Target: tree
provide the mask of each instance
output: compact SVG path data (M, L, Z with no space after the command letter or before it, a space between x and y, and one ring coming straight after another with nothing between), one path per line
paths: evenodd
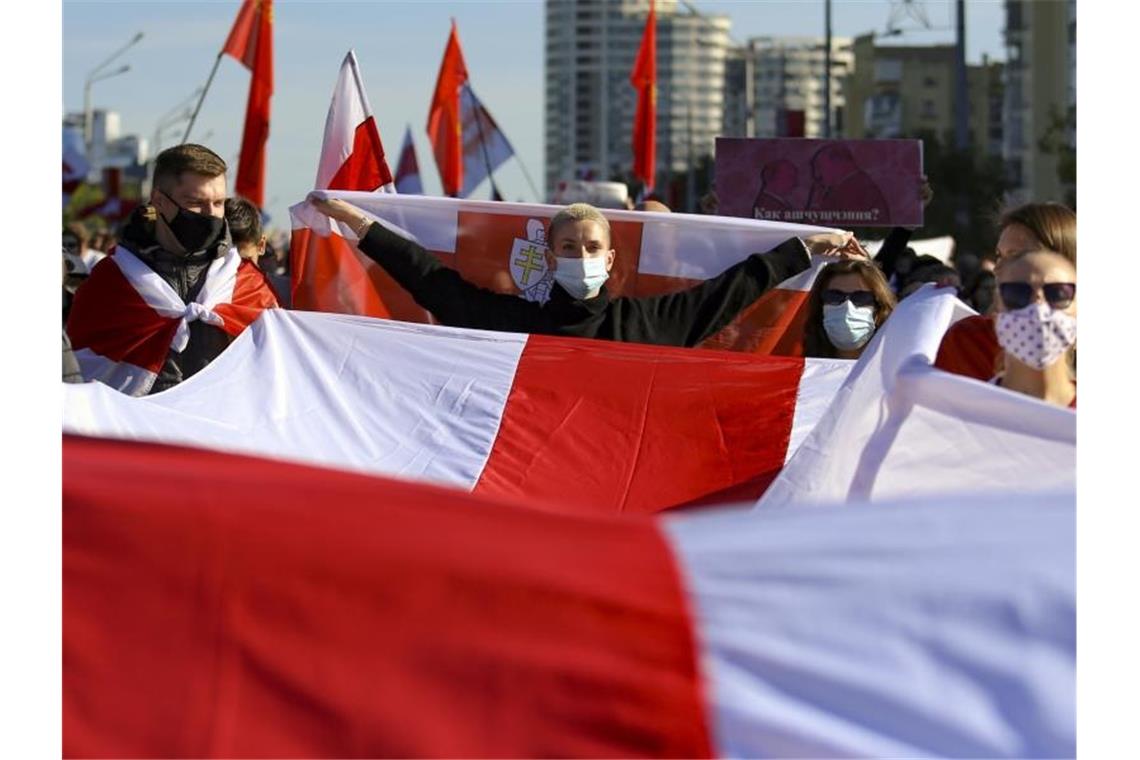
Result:
M1038 142L1038 147L1043 153L1056 156L1058 177L1065 188L1065 201L1070 208L1076 210L1076 107L1069 106L1064 113L1054 106L1050 110L1050 121L1042 137Z
M915 235L923 238L950 235L955 239L957 251L977 254L993 248L996 242L995 222L1006 194L1013 188L1000 157L981 154L977 149L962 151L955 149L949 136L944 140L932 133L923 133L916 136L923 141L924 170L933 191L933 199L925 209L923 226ZM877 228L870 236L881 237L884 231Z

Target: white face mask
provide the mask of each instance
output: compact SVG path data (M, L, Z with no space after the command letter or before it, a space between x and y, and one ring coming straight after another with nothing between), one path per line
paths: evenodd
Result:
M874 308L870 306L856 307L847 299L840 305L823 304L823 327L830 341L838 350L853 350L861 348L870 340L875 331Z
M596 257L580 258L557 257L557 266L554 276L555 281L573 297L579 300L584 300L596 296L610 274L606 269L606 257L601 255Z
M1045 303L1034 303L1017 310L1001 312L997 315L995 326L998 342L1002 349L1011 354L1021 362L1040 371L1055 363L1076 341L1076 318L1062 311L1054 309Z

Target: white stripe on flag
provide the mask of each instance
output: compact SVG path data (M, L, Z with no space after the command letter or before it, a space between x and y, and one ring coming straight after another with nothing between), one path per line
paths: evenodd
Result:
M467 489L473 488L489 456L525 342L526 335L435 327L339 315L273 310L268 310L211 365L173 389L140 400L124 396L98 383L65 387L64 431L88 435L131 438L235 451L435 482Z
M774 510L667 517L662 520L689 588L716 752L723 757L1073 757L1075 750L1075 493L1030 496L995 485L999 492L983 497L954 494L927 501L798 510Z
M992 492L995 487L1016 491L1045 491L1075 489L1076 413L986 383L947 374L931 366L942 336L954 318L964 313L953 293L930 286L904 300L869 344L835 396L835 400L757 504L762 507L886 499L943 493Z

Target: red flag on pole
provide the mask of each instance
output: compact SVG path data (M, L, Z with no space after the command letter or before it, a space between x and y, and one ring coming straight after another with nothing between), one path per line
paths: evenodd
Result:
M235 187L235 191L260 207L264 204L265 164L265 148L269 131L270 99L273 89L272 46L272 0L245 0L222 52L233 57L252 71L246 117Z
M630 78L631 84L639 91L633 131L633 175L643 180L647 191L653 187L655 182L656 142L656 97L657 91L655 13L655 3L651 0L650 9L638 54Z
M453 19L449 38L441 65L429 113L427 131L431 140L445 195L456 197L463 187L463 143L461 123L460 88L469 78L458 39L456 24Z

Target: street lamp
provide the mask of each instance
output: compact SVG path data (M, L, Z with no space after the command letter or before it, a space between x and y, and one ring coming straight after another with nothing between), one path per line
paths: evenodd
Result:
M199 86L189 95L161 116L156 123L152 152L157 154L160 144L160 140L165 128L182 121L190 119L190 112L189 105L203 92L203 87Z
M84 87L84 139L88 154L90 159L90 150L92 122L92 112L90 91L92 83L124 73L129 69L129 65L107 74L101 73L109 64L141 40L144 35L140 30L124 45L88 73Z

